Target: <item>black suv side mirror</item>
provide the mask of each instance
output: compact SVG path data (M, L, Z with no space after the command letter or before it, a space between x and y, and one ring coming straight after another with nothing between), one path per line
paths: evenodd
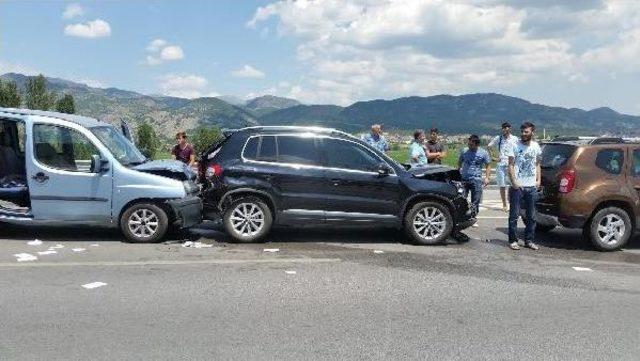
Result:
M386 164L384 163L380 163L377 170L379 176L386 176L392 173L392 169Z

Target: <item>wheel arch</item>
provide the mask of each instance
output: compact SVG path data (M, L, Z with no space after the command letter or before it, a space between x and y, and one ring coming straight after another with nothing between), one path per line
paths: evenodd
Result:
M633 206L628 202L623 200L607 200L599 203L594 209L587 220L587 224L590 224L596 214L601 210L605 208L611 207L615 207L623 209L628 215L630 219L632 227L632 233L636 228L636 218L635 214L633 210Z
M239 188L228 192L223 195L218 203L218 209L222 212L224 212L225 206L232 202L236 199L240 197L247 196L251 196L256 197L264 201L272 212L272 216L275 221L277 215L277 211L275 199L271 195L265 191L260 190L252 188Z
M403 220L408 211L416 204L420 202L429 201L434 201L442 204L446 206L449 211L452 218L455 224L455 208L453 202L449 199L443 196L436 194L416 194L406 200L403 205L401 209L400 219Z
M171 206L166 202L170 199L143 198L132 200L125 204L120 210L116 221L119 228L121 225L121 219L123 214L131 207L137 204L146 203L154 204L162 209L166 214L168 218L170 225L175 220L176 216Z

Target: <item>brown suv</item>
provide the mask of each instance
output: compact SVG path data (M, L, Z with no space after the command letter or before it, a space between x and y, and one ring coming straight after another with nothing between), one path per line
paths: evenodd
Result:
M634 232L640 215L640 144L628 143L618 138L606 138L584 139L577 138L544 143L542 154L542 189L537 204L539 231L548 231L560 225L570 228L582 228L584 236L590 240L597 249L607 251L619 249L626 243Z

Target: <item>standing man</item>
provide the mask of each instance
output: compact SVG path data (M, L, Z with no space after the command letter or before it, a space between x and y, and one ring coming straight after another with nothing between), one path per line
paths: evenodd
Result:
M541 158L541 149L538 143L533 140L535 126L530 122L524 122L521 127L521 139L513 146L508 147L506 154L508 157L508 172L511 183L509 191L509 200L510 206L508 228L509 245L512 250L520 250L517 237L517 222L519 215L520 207L520 203L523 202L526 216L524 220L526 225L524 239L524 246L536 251L540 248L534 243L536 223L535 204L537 197L537 192L540 186L541 178L541 170L540 166Z
M174 160L180 161L190 166L190 167L194 165L195 161L195 156L193 147L187 141L187 137L185 132L178 132L176 135L176 140L177 144L173 148L171 153Z
M471 202L475 212L479 212L479 207L482 197L483 189L489 184L490 174L490 157L487 151L479 147L480 143L479 137L474 134L469 137L468 142L468 147L460 154L458 162L458 170L460 171L465 190L465 199L471 192ZM484 178L483 175L483 167L484 169Z
M423 130L415 130L413 135L414 139L411 143L409 147L409 162L412 167L417 166L422 166L428 164L427 158L425 152L423 144L425 139L425 135Z
M425 149L427 156L429 164L442 164L442 161L446 155L446 150L444 144L439 141L438 136L439 132L437 128L431 128L430 133L430 137L429 141L425 145Z
M390 150L390 148L385 138L382 134L382 128L380 124L375 124L371 126L371 133L363 136L362 140L381 152L385 153Z
M499 155L496 167L496 181L499 188L504 212L508 212L506 192L508 187L508 156L505 154L508 148L515 145L518 141L516 136L511 135L511 125L507 122L503 122L501 126L502 134L497 136L490 141L488 148L496 149Z

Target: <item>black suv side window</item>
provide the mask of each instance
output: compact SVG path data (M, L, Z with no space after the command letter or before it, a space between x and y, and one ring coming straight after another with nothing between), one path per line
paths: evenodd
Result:
M601 169L608 173L613 174L620 174L622 170L624 162L624 155L622 150L612 149L605 149L599 151L596 157L596 166Z
M315 144L315 138L292 136L277 136L278 162L281 163L295 164L310 165L320 165L319 159Z
M363 147L351 142L337 139L324 139L323 144L326 166L330 168L337 168L373 172L377 171L379 164L383 161Z
M244 149L243 156L245 159L252 160L290 164L314 165L316 166L320 165L319 158L315 144L315 139L311 138L292 136L257 136L249 139Z

